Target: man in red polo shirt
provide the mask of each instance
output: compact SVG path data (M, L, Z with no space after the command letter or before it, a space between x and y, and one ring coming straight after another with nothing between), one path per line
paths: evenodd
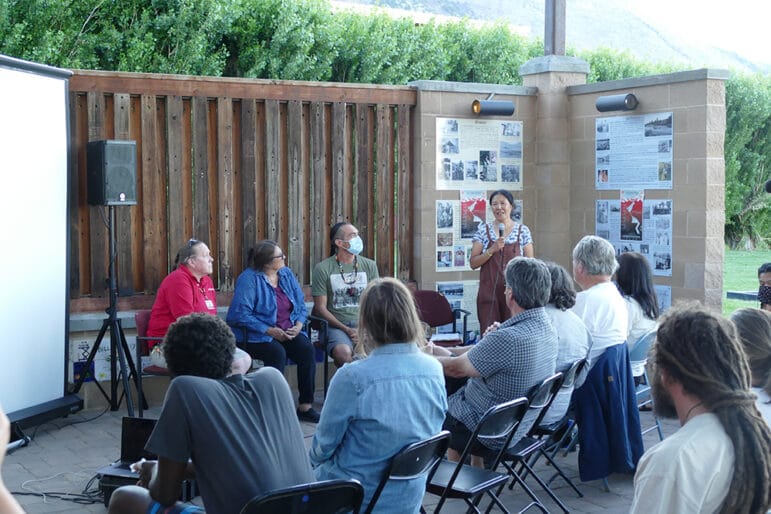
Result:
M209 276L213 271L213 258L208 247L204 242L191 238L178 252L175 261L176 268L163 280L158 290L152 309L147 332L148 337L165 337L169 326L179 318L194 312L202 312L217 316L216 293L212 280ZM232 372L243 374L251 368L251 358L241 350L237 350L234 358Z

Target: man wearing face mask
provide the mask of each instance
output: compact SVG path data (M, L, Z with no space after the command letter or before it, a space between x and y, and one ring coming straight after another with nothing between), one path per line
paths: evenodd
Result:
M353 359L353 345L358 339L356 327L359 313L359 299L368 282L379 277L376 262L360 255L363 250L363 242L356 227L346 222L339 222L330 229L330 239L332 247L332 255L315 266L312 275L311 287L314 304L313 314L326 320L329 324L327 348L335 363L339 367Z

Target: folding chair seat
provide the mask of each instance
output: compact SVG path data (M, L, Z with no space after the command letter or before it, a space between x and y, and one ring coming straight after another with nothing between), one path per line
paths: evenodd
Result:
M366 509L364 514L371 514L382 492L389 480L413 480L427 473L427 481L431 479L438 465L443 458L448 447L450 434L447 430L442 432L430 438L410 444L404 448L393 457Z
M484 494L488 494L493 502L504 512L509 512L499 499L493 489L506 483L508 475L494 471L497 466L517 427L527 412L527 398L520 398L492 407L484 414L463 451L458 462L452 462L446 459L442 460L426 486L427 492L440 497L433 513L440 512L447 499L463 499L468 506L469 510L479 514L478 504ZM475 444L503 438L503 445L488 468L479 468L463 463L468 459Z
M653 402L650 383L645 365L647 361L647 355L650 347L655 339L657 329L653 329L642 336L634 343L630 352L629 356L634 376L636 383L635 392L638 408L645 406L653 407ZM643 435L653 430L657 430L660 440L664 439L663 433L660 421L653 413L654 423L652 426L640 429ZM634 374L635 369L642 370L638 374Z
M252 499L241 509L240 514L337 514L343 512L359 513L364 494L362 485L357 480L349 479L347 480L331 480L299 485L268 492Z

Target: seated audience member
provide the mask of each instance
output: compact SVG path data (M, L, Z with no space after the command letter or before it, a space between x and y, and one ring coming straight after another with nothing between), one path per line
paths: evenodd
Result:
M457 378L468 377L467 383L448 398L448 411L444 426L452 434L448 458L457 461L483 414L490 408L501 403L525 396L537 385L555 372L558 338L544 307L548 303L551 287L550 273L543 261L526 257L516 257L508 263L505 271L506 289L506 301L512 316L501 325L493 325L477 345L449 349L433 346L432 350L440 361L447 376ZM501 446L501 441L491 441L489 448L478 445L471 453L476 457L474 464L481 465L481 459L491 456Z
M356 227L346 222L339 222L330 229L330 238L332 246L332 256L316 264L312 273L311 286L314 305L313 314L328 321L327 347L338 368L353 359L354 349L353 345L357 342L358 336L356 328L359 312L360 297L368 282L379 277L376 262L360 255L364 248L363 242Z
M254 359L260 360L267 366L272 366L283 373L288 355L296 364L299 395L297 414L300 420L317 423L320 415L312 408L315 386L315 350L309 338L302 330L307 318L307 313L302 288L290 268L285 266L286 256L276 242L265 239L249 250L248 266L237 279L233 298L229 307L226 320L233 330L239 345Z
M636 405L635 386L626 345L628 318L626 303L611 279L617 267L614 247L605 239L589 235L577 242L572 255L575 281L584 289L577 294L574 311L583 321L592 339L590 358L591 365L583 385L575 390L572 398L579 431L579 469L581 480L586 481L604 478L615 472L625 473L633 471L643 451L639 414Z
M575 280L583 290L577 294L573 312L582 319L592 338L592 347L589 358L592 363L609 347L622 344L626 341L628 330L628 317L626 303L611 279L617 268L614 248L607 240L593 235L583 237L573 250L573 273Z
M213 271L213 258L207 245L201 241L191 238L186 245L179 249L174 262L175 268L161 283L157 292L148 324L147 336L160 338L164 337L170 325L180 317L196 312L202 312L217 315L216 294L212 280L209 276ZM251 367L251 357L242 350L237 350L234 357L233 373L246 373Z
M558 336L558 342L556 362L556 371L561 372L567 371L573 363L588 356L591 344L591 338L582 320L570 310L575 303L576 294L571 277L565 268L553 262L546 262L551 278L551 289L549 302L545 307L547 313ZM581 376L577 377L572 389L561 389L553 401L542 421L542 425L547 425L558 422L568 410L573 389L581 385L585 376L585 369Z
M758 270L759 289L757 297L760 304L760 309L767 311L771 311L771 263L763 263Z
M360 342L369 350L368 358L356 361L339 369L332 378L310 450L310 455L318 480L354 478L362 483L365 493L362 511L366 508L392 457L408 444L433 436L440 432L446 408L446 400L442 368L435 360L421 351L423 331L411 293L402 283L391 277L370 281L361 298L358 329ZM374 512L418 513L424 495L426 475L412 479L388 482L375 507Z
M0 513L5 514L25 514L22 508L7 488L1 474L0 475ZM6 452L7 446L10 440L10 423L8 417L0 406L0 472L2 469L2 465Z
M710 313L701 307L677 308L666 315L659 326L649 362L655 413L659 416L680 420L681 429L647 451L641 460L635 478L635 487L632 514L709 512L763 514L771 507L771 432L755 407L754 396L750 391L750 369L737 337L735 327L722 317Z
M618 267L615 274L617 286L626 303L628 315L627 344L630 352L638 339L655 328L659 314L658 299L654 288L652 271L646 258L641 254L634 252L626 252L617 257ZM638 377L644 373L644 363L633 364L633 376Z
M752 390L758 397L756 403L759 410L767 423L771 426L771 312L750 308L743 308L734 312L730 318L737 327L739 338L748 360L751 372Z
M109 513L145 513L149 512L180 513L201 512L194 507L178 503L183 480L192 477L196 479L206 511L212 514L236 514L254 496L271 490L314 481L299 423L295 414L291 392L283 376L273 367L264 367L249 375L229 374L235 348L234 335L224 321L208 314L195 313L181 318L170 326L164 342L164 353L170 371L175 377L170 383L160 416L146 446L148 451L158 455L158 461L137 463L140 486L121 487L112 494Z

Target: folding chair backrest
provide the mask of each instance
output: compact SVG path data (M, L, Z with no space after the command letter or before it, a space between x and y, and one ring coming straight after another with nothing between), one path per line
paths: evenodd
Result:
M266 493L251 500L242 508L241 514L334 514L352 512L358 514L360 509L364 494L363 488L357 480L331 480L299 485Z
M534 427L539 425L552 401L561 386L563 373L556 373L534 387L528 395L528 409L510 442L514 444L520 439L528 435Z
M631 363L640 362L646 362L648 351L656 336L657 329L653 329L640 337L633 345L629 353L629 359Z
M581 375L585 368L586 363L586 359L579 359L571 364L571 366L567 370L563 372L563 376L560 387L562 389L572 389L577 377Z
M147 332L151 311L152 310L146 309L144 310L137 310L135 313L135 320L137 335L138 336L143 338L147 336Z
M373 509L382 491L389 480L411 480L427 473L427 481L430 479L437 466L444 456L449 444L450 435L449 431L443 431L433 437L413 443L405 447L392 458L391 462L370 501L365 514L369 514Z
M500 445L501 449L492 464L494 469L498 464L503 453L503 449L508 445L515 431L527 412L528 401L524 396L492 407L483 415L465 448L460 458L460 462L464 462L471 453L471 450L477 440L483 445L485 440L490 442L502 439L502 444L496 442L495 447ZM454 475L451 482L455 479Z
M431 327L436 327L448 324L454 322L454 314L452 308L447 299L444 295L436 291L428 290L417 290L414 294L416 305L420 319Z

